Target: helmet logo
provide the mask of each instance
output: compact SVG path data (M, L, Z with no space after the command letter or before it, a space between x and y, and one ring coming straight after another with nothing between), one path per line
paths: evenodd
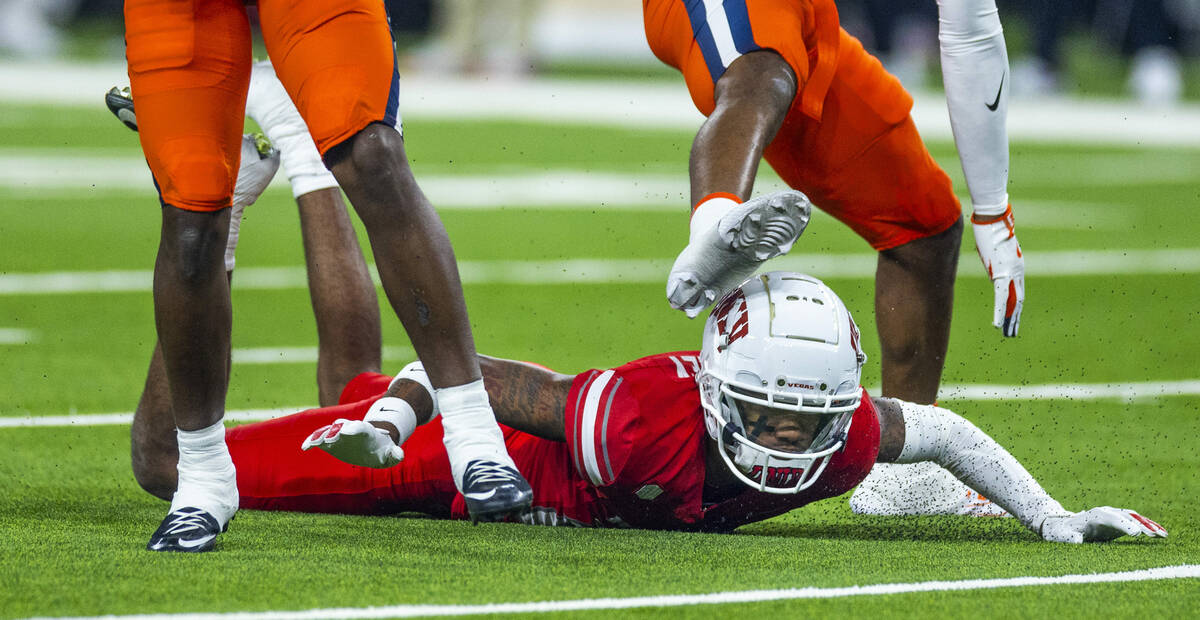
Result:
M860 366L866 361L866 356L861 347L860 342L860 335L856 324L852 318L848 316L849 320L850 341L852 348L855 352L857 361Z
M723 346L727 347L737 340L748 335L749 328L748 323L749 317L746 300L744 293L739 289L722 300L714 310L717 330L724 340Z

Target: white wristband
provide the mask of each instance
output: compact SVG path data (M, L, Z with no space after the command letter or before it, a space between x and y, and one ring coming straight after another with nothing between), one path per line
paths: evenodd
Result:
M371 406L363 419L364 422L384 422L389 423L396 428L399 434L399 444L403 444L413 432L417 426L415 412L408 402L399 398L386 396L375 401Z
M436 393L421 362L417 360L405 366L395 377L389 385L389 392L400 380L409 380L417 383L423 387L427 392L432 402L433 409L429 421L431 421L440 415L440 409L437 402Z

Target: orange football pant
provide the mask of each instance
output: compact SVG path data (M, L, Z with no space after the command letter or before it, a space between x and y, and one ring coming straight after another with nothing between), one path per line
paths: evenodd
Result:
M242 0L126 0L125 7L127 55L130 80L137 107L140 139L163 203L193 211L210 211L229 207L239 162L240 142L251 61L250 28ZM322 154L374 122L397 126L397 83L392 42L383 5L379 0L260 0L258 4L264 39L278 76L305 120Z

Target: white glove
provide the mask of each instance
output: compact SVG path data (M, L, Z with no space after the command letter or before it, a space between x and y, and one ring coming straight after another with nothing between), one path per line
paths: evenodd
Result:
M380 469L388 468L399 464L404 456L403 450L393 442L387 431L360 420L337 419L334 423L317 429L301 444L302 451L318 447L339 460L352 465Z
M1052 542L1074 543L1110 541L1124 535L1133 536L1145 535L1149 537L1167 537L1167 531L1157 523L1130 510L1107 507L1095 508L1081 512L1049 516L1043 522L1040 532L1043 539Z
M994 287L994 301L993 326L1001 329L1004 336L1013 337L1017 335L1025 293L1024 288L1025 267L1022 252L1014 231L1014 219L1010 205L999 220L981 224L973 215L972 222L977 251Z

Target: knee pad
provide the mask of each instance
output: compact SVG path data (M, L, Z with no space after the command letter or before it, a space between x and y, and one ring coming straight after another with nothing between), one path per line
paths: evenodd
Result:
M155 180L158 185L161 201L165 204L189 211L214 211L230 206L236 177L236 160L227 154L223 144L214 137L202 136L186 136L173 139L154 151L155 155L150 161ZM240 134L239 140L232 152L236 156L240 151Z

